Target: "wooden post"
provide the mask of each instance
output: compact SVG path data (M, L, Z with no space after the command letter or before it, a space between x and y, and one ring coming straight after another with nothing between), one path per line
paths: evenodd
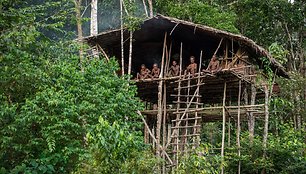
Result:
M268 87L266 84L264 88L265 96L265 104L264 106L265 110L264 114L265 112L264 125L263 141L264 154L264 158L266 155L267 142L268 134L268 129L269 113L269 92Z
M167 107L166 107L167 105L166 100L167 98L166 83L164 83L164 87L163 102L163 137L162 146L165 151L165 148L167 135L166 131L167 132L166 128L167 122L166 124L167 117L166 119L167 115ZM162 171L163 174L167 173L166 172L165 162L163 162ZM163 153L162 157L165 161L165 156Z
M173 134L174 136L176 132L175 144L176 146L174 150L175 150L177 155L176 156L176 164L178 164L178 155L179 147L178 142L179 144L179 139L178 134L179 136L178 122L176 121L176 126L175 124L176 130L175 128ZM180 66L179 64L180 68L179 70L180 74L180 80L182 76L182 54L183 48L183 44L181 41L180 50ZM177 112L179 112L180 106L180 102L181 86L181 81L179 81L178 84L178 98L177 102L178 100L177 107ZM180 114L177 114L176 116L176 120L178 120L180 119ZM168 143L169 145L170 140L169 138L167 145ZM170 137L171 139L171 136Z
M231 118L229 115L228 120L228 147L230 147L231 143Z
M241 154L240 149L240 133L241 129L240 125L241 127L240 122L240 109L241 93L241 80L239 80L239 85L238 100L238 106L237 121L237 144L238 152L238 156L239 158ZM241 170L241 162L239 159L238 166L238 174L240 174Z
M214 53L215 56L218 51L222 43L223 39L223 37L220 41L218 46Z
M125 73L125 69L124 56L124 37L123 22L123 3L122 1L124 0L120 0L120 26L121 32L120 30L121 36L121 61L122 75L126 74Z
M158 109L157 120L156 137L157 143L160 144L161 127L162 117L162 95L163 79L162 81L163 73L164 63L165 51L167 35L167 33L166 32L164 37L163 52L161 65L161 70L159 78L158 93ZM156 153L159 158L160 154L160 148L158 145L156 152Z
M197 81L197 85L199 85L201 82L201 75L202 59L203 52L201 49L200 55L199 66L198 73L199 73ZM197 134L199 129L201 128L197 128L198 122L198 121L196 118L195 121L194 125L195 125L193 134ZM199 146L198 145L199 141L198 139L196 140L194 140L195 145ZM196 102L198 103L200 102L199 98L198 96ZM195 112L195 117L198 117L198 112ZM196 104L196 110L198 110L198 104Z
M225 108L226 96L226 92L227 84L228 83L224 82L224 86L223 101L223 106L222 111L223 115L222 130L222 139L221 154L222 161L224 161L224 154L225 138L225 129L226 117ZM222 166L221 174L225 173L224 172L224 167Z
M129 58L128 73L128 75L131 75L131 71L132 61L132 49L133 35L133 31L130 31L130 43Z
M248 117L249 125L249 136L251 146L253 144L254 136L255 122L255 118L253 113L251 113L253 112L249 113L249 119ZM253 105L255 105L256 93L256 88L254 84L251 84L251 100L250 104Z

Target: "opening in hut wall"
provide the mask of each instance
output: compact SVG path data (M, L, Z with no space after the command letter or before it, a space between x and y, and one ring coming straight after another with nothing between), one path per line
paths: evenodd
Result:
M201 128L205 128L205 123L218 121L222 122L222 140L220 150L221 156L224 156L225 136L225 123L231 121L236 123L238 131L240 127L240 121L247 121L252 138L255 120L265 116L267 105L265 94L266 88L265 78L258 82L258 76L261 72L262 62L261 57L265 57L271 61L270 67L277 75L288 76L281 65L269 56L268 52L249 39L242 36L233 34L207 27L163 16L157 16L144 22L139 29L133 33L132 74L138 88L138 95L145 102L146 110L139 112L144 118L145 125L144 132L145 143L151 143L157 155L165 159L165 166L175 166L182 155L197 147L201 141L200 136ZM87 42L93 46L98 45L109 57L114 56L121 62L121 54L120 29L102 33L96 37L86 38ZM129 32L124 30L124 64L128 67L129 47Z

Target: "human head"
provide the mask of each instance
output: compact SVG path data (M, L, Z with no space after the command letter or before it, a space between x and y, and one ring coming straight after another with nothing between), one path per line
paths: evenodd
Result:
M177 62L174 60L173 59L172 65L175 66L177 65Z
M158 68L158 64L156 63L154 63L153 66L154 69L157 69Z
M190 62L193 63L195 62L195 57L193 56L190 57Z
M141 69L145 69L146 68L145 64L142 64L141 67Z

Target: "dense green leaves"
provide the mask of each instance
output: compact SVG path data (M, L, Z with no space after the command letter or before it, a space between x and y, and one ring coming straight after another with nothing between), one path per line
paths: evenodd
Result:
M219 6L215 5L209 5L208 3L197 0L191 0L183 2L174 1L168 0L167 1L157 0L157 4L161 13L184 20L190 21L195 23L202 24L216 28L228 31L235 33L239 32L235 25L235 21L236 17L235 13L230 11L224 12Z

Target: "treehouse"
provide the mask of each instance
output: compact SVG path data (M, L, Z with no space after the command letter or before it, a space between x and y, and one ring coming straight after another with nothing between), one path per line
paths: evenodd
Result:
M150 69L156 62L160 68L160 74L158 78L148 78L134 81L138 88L138 95L145 103L146 109L139 114L144 115L144 138L146 143L152 143L157 155L165 159L169 167L177 164L180 155L186 153L199 145L201 129L205 129L205 123L210 122L222 121L222 140L221 155L224 155L226 124L230 122L237 122L237 132L240 131L240 122L244 121L248 122L250 134L255 134L251 131L257 119L268 117L268 99L271 92L278 92L270 89L264 69L270 69L278 76L288 77L287 73L281 65L271 57L269 53L250 39L243 36L205 26L160 15L158 15L143 22L138 29L131 34L126 28L121 35L120 29L105 32L83 39L106 57L115 56L126 71L129 69L134 78L144 63ZM219 66L218 72L210 72L206 70L213 55L216 55ZM195 56L196 74L184 73L189 63L190 56ZM173 59L179 64L179 75L169 77L168 73Z

